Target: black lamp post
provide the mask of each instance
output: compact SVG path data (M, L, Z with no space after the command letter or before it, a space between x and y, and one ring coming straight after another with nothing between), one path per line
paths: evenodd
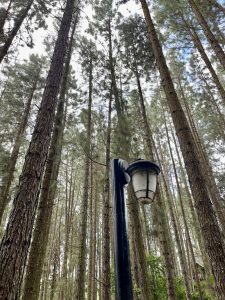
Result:
M129 183L131 177L134 191L137 198L140 202L145 204L153 202L157 184L157 177L160 171L159 167L155 164L149 161L143 160L138 160L129 165L125 160L119 159L112 159L112 186L113 208L114 230L114 241L115 263L116 291L116 300L133 300L132 286L131 271L130 264L129 245L128 241L125 211L124 190L124 186Z

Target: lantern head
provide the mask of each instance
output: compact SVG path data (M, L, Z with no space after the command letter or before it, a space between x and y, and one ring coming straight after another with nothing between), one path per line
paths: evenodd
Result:
M152 162L145 160L140 159L130 164L126 171L130 175L134 191L137 198L140 202L144 204L148 204L153 202L156 190L157 184L157 177L160 172L160 170L159 166Z

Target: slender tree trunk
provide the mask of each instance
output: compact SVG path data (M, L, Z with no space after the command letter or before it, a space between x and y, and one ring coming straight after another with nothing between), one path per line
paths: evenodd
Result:
M168 174L167 170L164 166L165 170L162 167L162 176L165 192L169 210L171 220L175 237L175 239L178 251L178 254L180 262L181 270L184 281L186 295L187 299L191 299L191 293L187 269L187 262L184 250L184 248L179 232L179 228L178 230L179 225L177 221L175 216L173 203L171 191L170 192L168 181L167 183L166 177ZM160 160L160 156L159 158L158 150L156 150L156 155L159 162ZM162 152L160 144L159 145L159 149L161 153ZM161 154L161 158L162 157L162 153Z
M150 241L151 237L150 234L150 230L146 214L145 207L142 207L143 216L144 220L146 235L147 251L150 255L151 251L151 246Z
M211 31L205 19L194 0L188 0L188 2L190 5L197 19L203 30L208 41L212 48L215 53L216 56L220 62L224 69L225 69L225 54L222 48L219 44L216 38Z
M103 205L103 242L102 265L102 277L103 281L102 292L102 296L104 300L110 300L110 285L111 287L110 280L110 189L109 191L110 185L109 179L110 169L110 156L111 134L111 121L112 99L112 90L111 88L109 97L108 118L107 134L106 149L106 156L105 160L106 164L105 177L104 190Z
M67 45L68 36L71 23L74 0L68 0L66 5L59 31L45 88L40 108L32 137L28 151L26 155L22 173L19 182L18 190L14 200L14 205L9 218L8 224L1 243L0 252L0 298L7 299L14 299L19 298L21 284L31 238L33 224L34 222L41 179L43 174L50 142L54 118L54 113L56 105L56 99L59 89L60 81L62 76L63 66Z
M97 225L97 215L99 211L98 202L97 184L94 184L93 187L95 187L94 199L93 208L93 250L92 254L93 256L92 263L92 267L91 265L93 275L92 280L92 284L91 282L92 288L92 300L96 300L97 298L97 253L97 229L99 229ZM101 244L100 244L100 245L98 253L98 258L100 262L98 265L99 265L99 278L101 281ZM99 238L99 243L102 243L100 241L100 239ZM101 234L98 231L99 235Z
M7 55L8 51L22 24L33 4L34 0L28 0L25 8L21 10L21 11L19 15L15 21L12 29L8 35L6 40L4 44L0 49L0 63L2 62L3 58Z
M34 93L36 89L37 81L36 81L33 86L31 90L31 92L26 104L25 108L20 124L15 140L12 152L7 164L6 169L6 173L3 178L2 180L2 184L0 192L0 225L1 223L3 214L7 204L8 204L9 200L9 193L10 189L13 179L13 175L15 170L16 164L18 157L23 135L27 126L29 116Z
M192 263L193 268L199 294L200 299L202 300L203 298L202 290L201 288L198 271L196 268L196 262L194 253L191 240L189 229L187 222L186 213L185 215L185 210L182 197L180 188L180 184L178 180L178 176L177 174L176 167L173 155L171 146L170 141L165 115L164 114L164 119L166 131L166 134L169 148L170 156L172 161L173 169L175 175L175 179L177 187L178 195L180 206L182 216L184 224L185 231L188 245L187 250L187 254L188 252L188 248L190 251ZM191 267L190 270L192 269Z
M159 223L160 237L161 250L164 257L165 263L165 268L167 280L167 284L168 296L170 300L176 299L175 287L173 279L173 269L171 255L172 251L170 248L171 245L168 241L169 232L168 230L168 226L166 223L166 216L164 215L165 209L160 191L158 191L157 196L157 200L158 206L157 210L160 211L161 219ZM135 72L137 83L139 94L139 98L141 113L143 121L145 135L145 139L147 144L149 156L150 160L154 160L152 149L153 149L152 144L152 139L153 139L151 131L148 122L145 107L143 95L139 76L137 66ZM159 217L158 220L159 222Z
M207 280L208 286L210 280L209 280L211 273L211 269L208 258L205 253L204 249L204 245L202 236L200 231L199 222L198 223L196 212L192 201L192 197L190 192L188 186L185 174L181 160L180 154L178 150L177 143L174 135L172 131L172 133L173 139L179 163L181 170L181 176L183 180L185 187L186 194L188 201L189 206L191 213L194 227L199 245L201 254L203 261L207 278ZM211 291L211 286L210 286L209 287Z
M67 165L71 165L71 173L68 177L68 173L66 168L66 193L65 210L64 214L65 218L65 223L64 244L64 252L62 268L62 274L61 279L63 283L62 290L62 299L68 299L69 295L68 284L68 264L69 244L70 236L72 224L72 214L74 206L73 201L74 203L74 199L72 191L73 183L73 161L71 162L70 163L67 159ZM68 182L69 184L69 189L68 186Z
M85 286L86 264L86 249L87 227L87 215L88 205L89 189L90 183L89 185L90 177L89 179L90 171L90 158L89 160L91 149L91 140L92 118L91 120L92 112L92 86L93 76L92 74L93 70L92 61L92 57L90 57L89 72L89 93L88 110L87 133L86 154L84 170L84 178L83 193L81 207L81 212L80 217L81 215L80 228L80 238L78 260L76 284L76 289L75 300L81 300L85 299Z
M201 164L200 166L202 169L203 174L204 172L204 178L206 179L207 187L212 203L213 203L217 218L218 218L220 226L222 227L222 231L225 231L225 208L223 204L222 203L219 191L216 185L216 183L213 174L212 168L209 161L208 157L202 142L194 122L192 114L185 97L183 89L180 81L179 80L179 85L181 92L183 100L187 114L189 122L192 128L192 131L195 142L197 146L197 149Z
M172 79L163 54L162 48L158 39L156 31L149 12L147 4L145 0L140 0L147 24L149 36L153 50L161 77L162 83L170 109L172 117L178 138L185 163L189 179L191 183L192 192L195 200L195 205L202 233L204 239L205 249L209 257L215 280L217 293L219 299L223 299L225 296L225 283L224 279L225 261L224 259L225 255L225 251L223 247L223 242L219 227L212 206L212 204L208 195L207 188L200 165L197 152L197 148L192 135L186 118L173 85Z
M23 299L37 300L38 299L42 269L46 252L50 228L52 214L57 184L58 173L60 162L63 138L63 133L65 125L65 102L70 62L71 58L73 37L76 25L75 21L71 36L63 75L56 116L55 117L55 122L48 158L46 165L40 198L37 218L33 235L25 280L25 283Z
M153 299L153 294L151 288L151 279L149 275L146 260L144 248L143 238L141 230L141 226L140 219L138 203L136 197L132 188L128 186L128 201L129 209L130 221L132 225L134 231L135 237L134 243L137 250L137 257L138 265L140 272L140 283L141 295L141 299L145 300L149 300Z
M93 279L95 276L93 267L94 253L94 233L95 235L94 228L94 209L93 192L93 166L91 162L91 171L90 178L91 176L90 183L90 188L89 207L89 230L90 234L89 243L89 257L88 276L88 281L87 294L88 292L87 298L88 300L92 300L93 298Z

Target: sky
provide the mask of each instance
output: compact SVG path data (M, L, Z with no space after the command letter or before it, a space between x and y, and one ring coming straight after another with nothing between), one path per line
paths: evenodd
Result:
M34 54L36 53L41 54L45 54L45 48L43 44L44 39L48 33L49 34L55 35L56 34L53 28L52 21L53 23L53 20L51 16L47 21L48 27L47 31L42 28L37 30L33 33L34 47L30 48L25 45L24 47L19 47L18 54L18 59L22 60L23 59L28 59L30 54ZM93 15L93 9L91 5L87 5L81 12L81 19L78 27L78 31L77 31L80 35L85 34L85 30L86 30L88 26L89 20L91 20ZM122 15L126 17L130 14L137 13L142 13L141 7L135 3L135 1L130 0L132 1L130 1L124 5L120 5L118 10Z

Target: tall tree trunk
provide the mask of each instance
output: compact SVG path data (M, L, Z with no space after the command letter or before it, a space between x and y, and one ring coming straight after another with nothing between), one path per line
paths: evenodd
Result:
M180 261L181 271L184 281L186 295L187 299L191 299L191 293L187 269L187 262L184 250L184 246L181 237L179 233L179 224L176 219L175 215L174 208L171 191L169 187L169 184L166 178L167 176L168 178L168 172L165 165L164 168L161 165L162 174L162 178L165 191L165 193L168 205L170 217L175 237L176 245L177 245L178 255ZM161 150L161 146L162 145L158 144L159 151L154 145L156 156L158 161L160 161L159 153L157 152L163 152ZM161 153L161 157L162 157L162 153Z
M170 109L172 117L184 159L189 179L191 183L192 192L195 200L195 204L202 233L204 239L205 249L209 257L215 280L217 293L219 299L223 299L225 296L225 283L224 279L225 261L224 259L225 255L225 251L223 247L223 242L219 227L212 206L212 204L208 195L206 183L200 166L197 152L197 148L186 118L175 90L169 70L167 66L166 61L151 18L147 4L145 0L140 0L147 24L149 36L160 74L163 86Z
M35 81L31 90L31 92L27 101L19 127L16 136L12 152L10 157L7 163L6 169L6 173L3 178L0 193L0 225L1 223L3 214L7 204L8 204L9 199L9 193L10 189L13 179L13 175L15 170L16 164L18 157L23 135L27 126L29 114L30 114L31 105L36 88L37 84L37 81Z
M86 264L86 249L87 227L87 217L88 203L90 180L90 159L89 159L91 151L91 144L92 114L92 84L93 78L92 71L93 73L92 57L90 57L89 68L89 94L88 109L87 132L86 153L84 171L84 179L83 192L80 217L81 217L80 224L80 240L78 254L78 260L76 284L76 289L75 300L81 300L85 299L85 286Z
M170 142L170 141L167 124L165 115L164 114L164 118L166 133L169 149L170 155L172 162L175 179L177 187L178 195L180 206L181 212L185 230L188 245L187 249L187 253L189 248L191 256L191 257L195 278L196 281L199 294L199 298L202 300L203 298L202 290L201 288L199 276L198 271L196 267L196 262L193 248L190 235L189 229L186 216L185 210L181 193L180 184L178 180L178 176L177 174L176 167ZM192 268L188 268L191 270Z
M97 268L97 232L98 232L100 236L99 228L100 229L98 225L97 227L97 216L99 212L98 197L97 186L98 185L94 183L93 187L95 187L94 199L93 208L93 250L92 254L93 256L92 263L92 267L91 265L93 275L92 280L92 300L96 300L97 298L97 269L99 269L99 278L101 281L101 243L100 245L98 253L99 264L99 268ZM98 242L100 243L100 238Z
M92 300L93 294L93 284L92 286L93 280L92 281L94 275L92 266L93 264L93 203L94 205L93 196L93 174L92 163L91 165L91 173L90 178L91 176L90 182L91 180L90 187L89 208L89 217L88 215L89 223L89 230L90 234L89 241L89 250L88 267L87 294L87 298L88 300Z
M2 62L3 58L7 55L8 51L22 24L28 13L31 8L32 4L33 4L34 0L28 0L26 5L24 9L22 9L19 15L15 21L12 29L8 35L4 44L0 49L0 63Z
M72 191L73 189L73 161L71 162L70 163L68 159L67 161L67 165L71 164L71 173L68 177L68 173L66 168L66 193L65 210L64 214L65 218L65 223L64 244L64 253L62 267L62 274L61 279L63 284L62 287L62 299L68 299L69 295L68 284L68 264L69 244L70 236L72 224L72 215L74 207L74 199ZM68 186L69 183L69 188Z
M106 165L105 176L104 188L103 207L103 242L102 265L102 278L103 282L102 291L102 296L104 300L110 300L110 285L111 287L110 280L110 188L109 176L110 172L110 156L111 134L111 121L112 99L112 89L110 89L109 101L108 114L107 139L106 144L106 156L105 161Z
M14 205L11 212L5 233L2 240L0 250L0 298L7 299L14 299L19 298L21 284L23 276L25 264L27 258L35 216L38 198L38 194L46 160L51 137L51 133L53 125L57 94L58 94L63 68L67 45L68 36L72 18L74 0L67 0L66 6L60 27L51 63L41 104L31 141L28 150L20 179L17 193L14 200Z
M38 213L32 240L25 280L23 299L38 299L42 269L46 252L54 203L57 184L58 173L60 162L63 138L63 133L65 125L65 103L70 62L72 53L72 49L73 37L76 26L76 21L75 21L72 32L68 49L63 75L57 110L51 143L49 150L48 159L46 165L38 209Z
M151 283L151 279L149 274L145 255L143 238L141 230L141 226L138 203L135 195L133 190L129 185L128 190L128 201L129 209L130 221L132 225L134 232L135 238L134 243L137 251L136 256L137 254L138 267L140 271L140 280L139 280L141 292L141 299L145 300L149 300L153 299L153 295L151 287L152 287Z
M184 93L183 88L181 84L181 81L179 81L179 86L181 91L182 97L187 114L188 120L189 120L189 124L191 124L193 136L196 144L197 145L197 149L201 164L200 166L202 169L207 184L207 188L216 213L216 215L218 219L223 232L225 231L225 207L221 201L221 197L214 178L212 168L209 161L207 154L197 129L190 109L185 96Z
M216 56L220 62L224 69L225 69L225 54L222 48L219 44L216 38L211 31L205 19L194 0L188 0L188 2L190 5L198 21L202 28L209 43L214 51Z
M161 215L161 219L159 223L160 239L161 248L162 254L164 258L167 283L168 296L170 300L176 299L175 286L173 279L173 268L171 256L172 250L170 249L171 245L168 240L169 233L168 230L168 226L166 222L165 208L162 200L162 196L159 190L158 190L156 203L158 203L156 208ZM154 160L152 141L153 137L148 122L146 112L143 95L139 76L136 64L135 72L137 83L139 94L140 109L144 127L145 137L146 142L148 149L148 153L150 160ZM159 222L159 217L158 220Z

